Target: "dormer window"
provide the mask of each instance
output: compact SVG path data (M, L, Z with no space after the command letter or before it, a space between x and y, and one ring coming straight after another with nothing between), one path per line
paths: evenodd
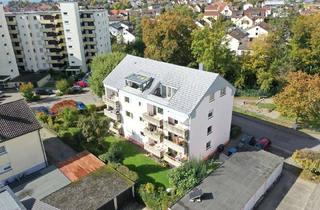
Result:
M132 74L125 78L126 87L127 86L128 86L135 89L138 89L143 92L146 89L150 86L153 80L153 78L139 74Z
M165 98L170 98L177 92L177 88L176 88L169 86L164 85L160 83L158 87L155 90L153 94L160 97Z

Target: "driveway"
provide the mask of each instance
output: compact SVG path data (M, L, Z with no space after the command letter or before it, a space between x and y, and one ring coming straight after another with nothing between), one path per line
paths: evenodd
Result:
M59 139L56 135L56 134L46 128L42 128L40 131L40 134L43 141L46 153L49 163L54 164L56 164L62 161L69 159L69 158L74 156L77 154L74 150Z
M261 137L267 137L271 139L272 143L271 152L286 158L290 157L293 152L298 149L319 147L320 143L319 139L304 133L282 126L271 123L248 116L243 115L238 113L233 113L232 123L241 127L243 132L247 133L256 137L257 139Z

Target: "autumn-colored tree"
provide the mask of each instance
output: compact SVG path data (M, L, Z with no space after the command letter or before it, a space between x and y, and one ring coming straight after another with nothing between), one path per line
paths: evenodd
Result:
M300 71L298 72L290 72L287 77L287 84L281 92L274 97L274 101L277 105L277 109L283 114L287 116L294 117L298 123L298 121L302 123L307 126L311 126L314 128L320 128L320 75L309 75Z
M299 16L293 25L292 30L293 35L291 40L290 45L292 49L290 54L293 64L298 70L301 69L306 72L313 74L320 73L320 13L304 16Z
M38 97L35 97L34 91L34 87L32 83L30 82L28 83L24 83L19 86L19 91L22 95L27 101L32 101L38 99Z
M193 59L191 53L191 31L195 28L195 24L192 19L189 15L184 15L182 12L168 11L157 17L153 20L144 18L141 23L143 41L146 47L145 50L145 56L150 58L180 65L188 65Z

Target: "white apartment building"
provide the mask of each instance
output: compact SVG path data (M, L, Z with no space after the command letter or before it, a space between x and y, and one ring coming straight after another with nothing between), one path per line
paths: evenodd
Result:
M109 31L109 27L107 11L98 9L92 10L79 10L77 2L69 2L67 3L60 3L60 11L43 11L4 13L2 5L0 6L2 10L0 17L1 23L6 26L7 30L10 35L12 48L13 48L16 62L12 62L16 69L25 72L37 72L41 70L64 70L76 72L82 71L85 72L88 70L88 65L92 59L96 54L110 52L111 46ZM0 30L6 30L3 26Z
M19 73L17 66L16 59L14 54L13 47L11 41L8 27L6 21L4 13L3 7L0 3L0 37L1 35L0 42L1 49L0 52L0 83L6 82L6 81L16 77L20 74Z
M114 132L122 135L136 143L143 145L145 150L175 166L179 166L182 162L191 158L206 158L210 156L220 144L228 143L231 124L233 99L235 91L235 88L223 78L217 74L138 57L130 55L127 55L104 80L105 93L104 100L107 106L104 111L105 115L113 120L110 130Z

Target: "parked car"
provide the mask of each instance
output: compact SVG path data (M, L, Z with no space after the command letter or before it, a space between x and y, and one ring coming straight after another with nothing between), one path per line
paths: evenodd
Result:
M44 88L36 88L35 91L36 94L39 95L50 95L54 94L53 90L52 89Z
M3 91L0 90L0 98L5 96Z
M85 110L86 109L86 105L82 102L78 101L79 102L76 102L77 109L81 111L81 110Z
M68 93L71 94L77 94L82 92L82 88L79 86L76 85L72 86L70 89L69 87Z
M230 156L238 152L238 148L236 147L231 147L227 150L227 152L228 150L227 155Z
M240 148L246 145L248 145L255 146L256 142L255 138L254 137L254 136L247 135L243 135L241 138L239 143L238 146Z
M80 86L82 88L88 87L89 86L88 82L87 82L83 80L79 80L81 81L77 81L75 84L75 86Z
M263 138L260 138L258 142L257 142L255 146L257 148L255 149L262 150L260 149L267 150L270 148L271 144L271 140L265 137L261 137Z

